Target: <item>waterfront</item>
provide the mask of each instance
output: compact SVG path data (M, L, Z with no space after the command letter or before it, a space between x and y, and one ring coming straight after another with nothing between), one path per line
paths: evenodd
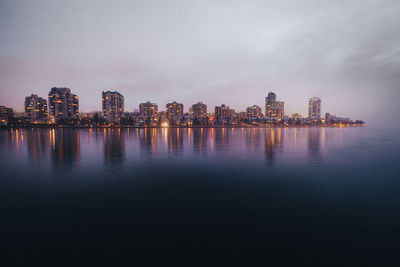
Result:
M398 161L400 154L400 142L395 131L364 127L352 128L220 128L70 129L0 129L1 205L1 247L61 249L81 248L88 250L101 248L112 243L118 247L242 247L269 247L281 251L299 248L303 250L320 248L361 250L376 253L393 249L399 234L400 215L398 211L400 197L398 193L400 172Z

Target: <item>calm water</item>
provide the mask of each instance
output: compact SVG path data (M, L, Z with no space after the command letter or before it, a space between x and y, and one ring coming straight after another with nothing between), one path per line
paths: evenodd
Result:
M268 247L278 251L305 251L311 249L342 249L353 252L384 253L395 248L400 237L400 143L397 132L365 127L361 128L215 129L40 129L0 130L0 178L1 246L10 248L77 249L97 249L109 246L125 248L136 247Z

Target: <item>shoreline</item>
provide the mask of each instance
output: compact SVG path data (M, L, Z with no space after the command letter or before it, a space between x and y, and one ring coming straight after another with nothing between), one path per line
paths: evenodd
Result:
M115 125L111 126L106 125L104 126L90 126L52 125L32 125L28 126L0 126L0 129L61 129L65 128L70 129L129 129L155 129L159 128L161 129L176 128L181 129L204 128L208 128L212 129L216 128L348 128L355 127L359 128L361 127L365 127L365 125L273 125L251 126L239 126L217 125L209 125L187 126L171 126L167 127L159 126L124 126L120 125L116 126Z

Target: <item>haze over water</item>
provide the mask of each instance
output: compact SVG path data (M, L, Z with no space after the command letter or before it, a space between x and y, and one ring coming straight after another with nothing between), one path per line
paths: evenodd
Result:
M0 131L1 192L0 196L2 248L10 248L77 249L93 250L111 245L122 248L141 247L243 247L272 248L277 251L293 250L300 253L309 249L338 249L381 254L394 249L399 235L400 215L398 211L400 197L398 193L400 172L398 161L400 154L400 142L395 131L366 128L271 128L117 129L9 129Z

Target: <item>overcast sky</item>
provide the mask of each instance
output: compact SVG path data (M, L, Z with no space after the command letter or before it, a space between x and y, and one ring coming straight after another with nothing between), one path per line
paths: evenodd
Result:
M255 103L264 109L264 98L269 91L276 92L278 100L285 101L285 113L289 115L296 112L306 114L308 98L318 96L322 98L322 111L372 122L399 114L400 84L400 1L393 0L277 1L218 1L214 0L150 1L50 0L46 1L0 0L0 104L22 111L24 97L33 93L46 97L52 86L66 86L80 96L80 111L101 110L101 91L106 90L119 90L125 97L126 111L133 111L141 102L149 100L158 103L161 110L165 109L165 104L174 100L184 103L186 112L194 102L204 101L212 111L215 105L224 103L239 111Z

